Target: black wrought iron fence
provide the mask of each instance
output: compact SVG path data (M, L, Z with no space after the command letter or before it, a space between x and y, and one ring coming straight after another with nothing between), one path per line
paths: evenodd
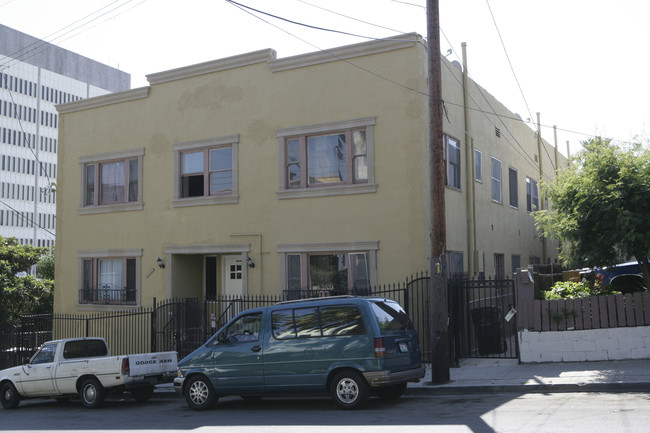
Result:
M18 331L2 339L2 341L18 341L1 348L0 364L2 368L20 363L25 356L30 356L45 341L53 339L90 336L106 338L111 352L115 355L156 351L177 351L182 358L197 348L226 323L238 314L247 309L275 304L279 302L295 298L296 293L279 295L249 296L227 296L213 300L188 298L178 299L154 300L152 307L142 307L135 310L80 315L74 314L55 314L25 317ZM424 362L430 362L429 297L429 278L427 274L415 274L403 283L377 286L363 294L394 299L404 306L420 334L420 342ZM299 298L313 297L317 293L308 292L300 293Z
M498 280L494 279L480 280L473 280L465 278L454 278L449 280L450 342L451 359L456 362L461 358L474 358L478 357L499 358L518 358L518 347L516 317L508 314L515 306L515 298L514 281L509 279Z

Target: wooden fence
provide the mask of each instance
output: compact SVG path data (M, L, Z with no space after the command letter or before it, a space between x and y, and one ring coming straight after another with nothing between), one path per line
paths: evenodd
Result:
M548 301L538 300L519 302L517 306L518 314L518 330L545 331L564 331L643 326L650 326L650 291L620 295L599 296L586 298Z

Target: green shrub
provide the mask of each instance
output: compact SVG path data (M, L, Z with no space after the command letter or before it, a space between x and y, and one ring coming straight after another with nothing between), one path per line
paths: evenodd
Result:
M598 278L599 273L593 283L585 281L577 282L558 282L554 284L549 291L544 292L544 299L547 300L568 299L583 298L593 296L601 295L620 294L621 292L617 291L610 287L602 285L602 277Z

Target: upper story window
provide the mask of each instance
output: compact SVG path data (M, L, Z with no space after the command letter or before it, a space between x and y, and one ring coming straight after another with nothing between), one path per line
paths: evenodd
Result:
M482 182L482 152L478 150L475 150L474 160L475 172L475 180L477 181Z
M82 192L80 213L95 213L117 211L142 210L142 161L144 153L143 149L131 151L112 153L79 158L82 166Z
M491 156L491 170L492 192L492 199L494 202L503 203L502 182L502 165L501 161Z
M447 186L461 190L461 155L460 142L452 137L445 135L445 145L446 167L446 182Z
M518 208L518 191L517 170L511 167L510 166L508 171L509 177L509 202L510 206L514 208Z
M538 190L537 181L534 180L526 176L526 183L527 205L527 211L531 212L539 209L539 205Z
M371 192L377 190L374 181L374 140L373 129L375 117L347 121L276 130L280 145L281 176L279 198L289 198Z
M188 206L227 203L234 203L238 202L237 187L237 155L239 135L228 136L178 144L174 145L175 161L175 183L174 206Z

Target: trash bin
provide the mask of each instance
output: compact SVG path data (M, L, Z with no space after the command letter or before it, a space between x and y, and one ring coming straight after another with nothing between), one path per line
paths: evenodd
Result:
M472 321L474 322L475 335L480 355L499 354L505 352L506 344L502 334L501 325L501 310L497 307L484 307L471 310Z

